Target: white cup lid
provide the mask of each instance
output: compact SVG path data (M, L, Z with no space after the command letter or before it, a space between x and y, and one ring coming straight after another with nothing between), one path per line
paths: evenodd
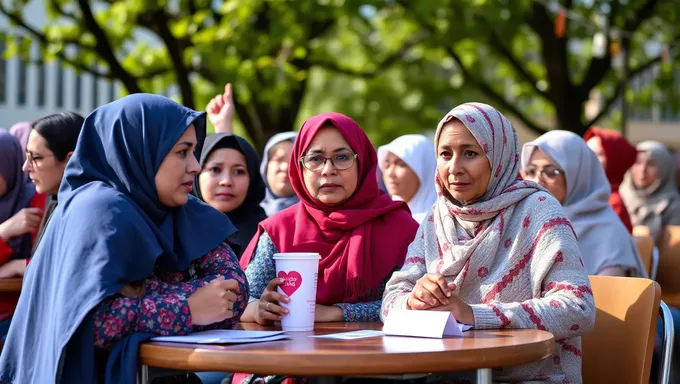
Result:
M303 260L318 260L322 257L317 253L305 253L287 252L285 253L275 253L272 258L275 260L279 259L284 260L300 259Z

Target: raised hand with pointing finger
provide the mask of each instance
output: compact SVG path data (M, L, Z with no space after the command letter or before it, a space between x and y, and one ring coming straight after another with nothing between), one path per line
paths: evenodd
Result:
M212 98L206 107L206 111L209 119L215 128L215 133L233 133L232 123L234 114L234 104L231 83L226 83L223 94L219 94Z

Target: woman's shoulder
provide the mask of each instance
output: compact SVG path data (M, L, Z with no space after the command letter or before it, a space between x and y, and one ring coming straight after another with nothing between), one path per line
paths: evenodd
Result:
M540 213L546 215L553 215L566 216L565 212L561 204L553 195L546 191L540 190L530 194L516 204L516 208L523 211L527 211L529 213Z
M70 222L76 221L83 225L105 226L114 223L140 223L145 220L142 218L141 211L135 203L122 193L98 183L93 183L90 185L84 186L69 199L63 203L60 201L59 207L62 217ZM78 220L67 220L73 218Z
M521 215L522 227L527 228L531 231L543 231L548 228L563 227L569 227L573 233L573 227L565 211L559 201L547 191L538 191L529 195L516 204L513 215Z

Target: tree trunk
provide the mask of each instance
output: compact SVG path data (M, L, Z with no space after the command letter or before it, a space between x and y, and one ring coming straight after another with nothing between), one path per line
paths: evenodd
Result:
M285 96L288 101L286 105L281 106L276 109L272 108L270 104L263 102L254 101L248 106L240 106L236 102L236 111L239 118L258 153L263 154L264 148L266 143L274 134L289 131L295 131L299 128L294 125L299 113L306 89L307 84L307 80L303 80Z

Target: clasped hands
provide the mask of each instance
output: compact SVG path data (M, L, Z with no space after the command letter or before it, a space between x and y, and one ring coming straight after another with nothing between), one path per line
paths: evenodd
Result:
M413 289L408 298L407 305L408 309L415 310L426 310L447 311L452 313L458 322L466 324L474 324L474 317L472 309L468 304L464 302L456 295L455 295L443 276L439 274L429 273L420 278Z

